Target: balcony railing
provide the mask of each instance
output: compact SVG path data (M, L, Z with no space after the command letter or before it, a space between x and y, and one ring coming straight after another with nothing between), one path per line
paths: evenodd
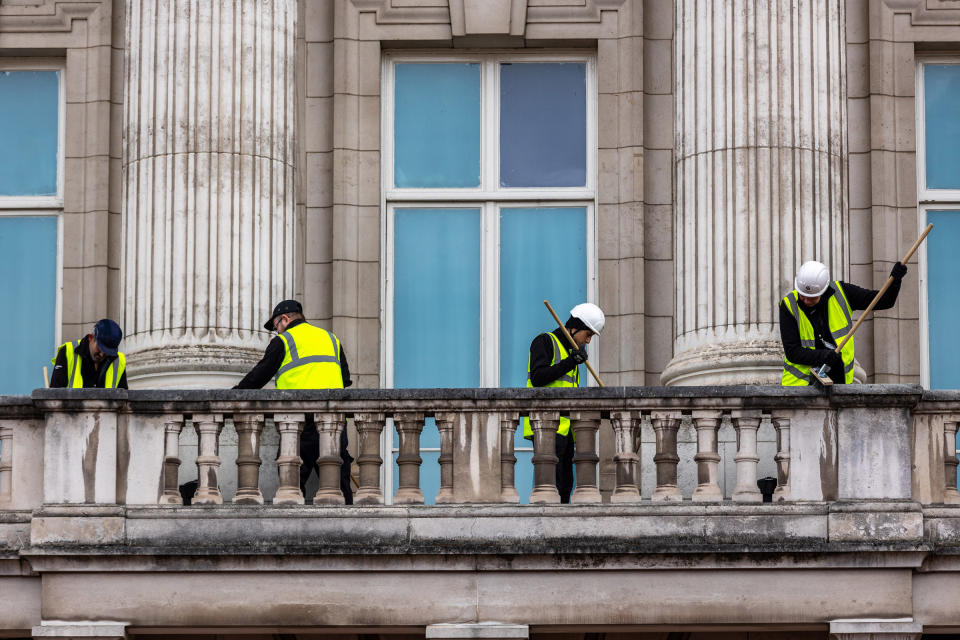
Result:
M735 432L735 486L725 492L733 502L760 502L758 464L777 469L773 501L911 500L925 504L960 504L956 483L956 433L960 419L960 392L928 391L905 385L857 385L830 390L765 387L656 388L285 391L172 391L36 390L31 397L0 397L0 510L25 512L43 504L134 505L182 505L179 485L184 476L198 478L193 505L222 504L225 484L233 485L225 500L240 504L300 504L298 439L308 414L313 414L320 439L319 488L311 497L314 506L343 504L339 483L339 435L352 419L358 441L356 505L384 505L382 440L386 429L397 431L399 477L390 502L396 505L422 505L420 438L429 417L440 436L438 504L516 503L514 435L521 418L529 417L534 432L532 504L556 503L554 435L561 414L570 417L577 444L575 504L589 504L604 501L598 477L598 462L616 470L608 501L622 504L725 501L720 469L726 458L718 436L722 425ZM641 498L639 436L642 425L654 433L655 487ZM275 472L267 472L262 455L264 437L278 442ZM684 496L677 466L696 465L696 486ZM181 462L186 441L196 435L196 475ZM601 460L597 445L600 429L615 443L612 460ZM236 456L222 455L225 426L235 431ZM762 460L757 435L762 426L776 433ZM685 447L678 437L681 427L696 440Z

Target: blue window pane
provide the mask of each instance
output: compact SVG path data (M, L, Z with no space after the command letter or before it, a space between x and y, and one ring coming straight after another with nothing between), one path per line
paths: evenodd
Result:
M480 65L475 63L463 64L442 63L426 64L405 63L395 65L394 181L397 188L464 188L480 186L481 146L481 80Z
M926 239L928 284L927 294L928 306L930 368L930 388L960 389L960 368L956 364L960 354L960 334L957 330L956 318L960 312L960 299L956 294L956 284L960 275L956 258L957 247L960 243L960 211L928 211L927 220L935 225L935 230Z
M420 487L424 497L424 504L434 504L438 492L440 487L439 456L439 452L429 451L421 451L420 455L421 459ZM394 481L393 485L395 489L399 484L399 467L397 463L397 454L393 453L393 475Z
M500 289L500 350L501 354L500 383L502 387L526 387L527 363L530 343L537 334L555 329L555 323L541 301L548 299L563 321L567 319L570 308L587 299L586 209L582 207L564 208L506 208L501 210ZM586 382L581 370L581 382Z
M586 263L586 210L582 207L567 208L518 208L501 210L500 291L501 314L500 319L500 386L505 387L526 387L529 344L538 334L556 329L555 323L541 301L548 299L561 318L566 321L570 307L586 300L587 288ZM522 502L528 502L533 480L532 453L519 452L519 448L531 448L531 442L523 439L522 424L514 434L517 462L515 474L516 486ZM581 382L586 386L585 367L580 367Z
M500 184L504 187L563 187L586 186L586 66L582 63L515 63L500 65Z
M57 195L57 169L59 90L59 71L0 71L0 196L26 196Z
M398 209L395 214L394 253L394 384L395 388L442 387L477 387L480 383L481 253L481 217L478 209Z
M927 187L933 189L960 189L960 65L924 65L926 168L926 179Z
M57 220L53 217L0 217L0 299L8 313L3 314L2 327L4 335L16 337L6 341L7 352L4 365L0 370L0 394L27 394L35 388L43 386L43 366L52 371L50 361L55 351L55 322L57 291ZM29 309L29 322L23 321L25 317L12 311Z

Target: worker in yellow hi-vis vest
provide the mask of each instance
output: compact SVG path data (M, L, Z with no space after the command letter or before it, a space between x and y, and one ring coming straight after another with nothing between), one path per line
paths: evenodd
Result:
M269 331L276 331L278 335L271 340L262 359L234 388L243 389L260 389L276 375L276 389L333 389L349 387L352 383L348 365L340 341L333 333L305 322L301 304L295 300L286 300L279 303L263 327ZM316 469L319 456L319 437L312 413L307 413L299 449L301 459L300 476L301 491L305 493L305 487L312 471ZM347 436L345 428L341 434L340 448L341 462L340 485L346 504L353 504L352 489L350 483L350 466L353 459L347 448Z
M587 361L586 345L602 331L606 317L597 305L590 303L581 303L572 308L565 326L578 346L575 350L567 341L559 327L550 333L542 333L533 339L529 348L527 387L579 387L579 365ZM569 503L574 482L573 463L575 445L569 418L561 417L555 440L558 460L556 475L556 484L562 503ZM528 419L524 419L524 438L533 439L533 432Z
M835 350L853 325L853 311L866 309L878 292L838 280L831 281L828 268L820 262L809 261L800 266L795 279L795 288L782 299L779 306L780 333L784 351L784 359L781 386L807 386L814 383L815 377L812 370L825 364L829 366L829 377L837 384L853 383L855 346L853 338L844 343L839 354ZM891 270L893 282L876 304L875 310L889 309L895 304L907 267L898 261Z
M52 362L54 366L50 382L50 388L127 388L127 381L125 373L126 357L118 349L123 333L116 321L104 318L96 323L91 333L75 342L67 342L60 346Z

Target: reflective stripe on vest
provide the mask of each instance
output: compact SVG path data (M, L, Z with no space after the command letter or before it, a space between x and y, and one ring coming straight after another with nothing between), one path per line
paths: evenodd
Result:
M828 302L828 327L832 338L838 344L847 334L852 325L852 310L839 282L835 280L833 293ZM799 308L798 292L794 289L784 299L788 309L797 322L802 347L813 349L816 343L816 334L809 319ZM782 386L807 386L813 384L815 380L810 366L794 363L788 360L785 353L781 382ZM853 382L854 360L854 339L850 338L841 351L841 357L844 364L844 381L847 385Z
M285 354L276 378L276 389L330 389L343 388L342 372L339 358L340 344L335 335L323 329L303 322L280 334L285 346Z
M544 388L574 388L579 386L579 366L548 384ZM551 366L560 362L564 357L565 350L558 337L553 332L545 334L551 337L551 343L553 347L553 353L551 361ZM570 433L570 419L561 415L557 433L564 436ZM523 425L524 438L532 439L533 431L528 418L523 418ZM530 356L528 352L528 365L527 388L533 388L530 367Z
M65 352L66 367L68 374L67 388L84 388L80 362L81 357L75 357L75 353L81 342L79 339L76 343L70 342L64 343L57 351L64 348ZM104 376L105 388L116 388L125 370L125 356L122 352L118 352L117 357L111 361ZM55 366L56 356L51 361Z

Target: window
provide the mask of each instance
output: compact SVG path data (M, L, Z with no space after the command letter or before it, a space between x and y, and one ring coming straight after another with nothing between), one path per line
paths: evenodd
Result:
M528 347L535 334L555 328L541 301L548 298L560 314L583 300L595 300L596 112L593 56L553 55L480 54L444 57L400 55L385 57L383 101L384 292L382 385L386 387L525 387ZM422 437L422 483L426 501L431 502L438 486L439 434L428 423ZM532 482L531 447L518 430L516 442L518 462L517 485L522 498L529 494Z
M62 207L62 128L63 114L62 69L56 64L23 63L15 61L0 62L0 296L6 308L4 334L16 338L8 341L7 364L0 373L0 394L23 394L43 385L43 367L48 366L59 334L59 220Z

